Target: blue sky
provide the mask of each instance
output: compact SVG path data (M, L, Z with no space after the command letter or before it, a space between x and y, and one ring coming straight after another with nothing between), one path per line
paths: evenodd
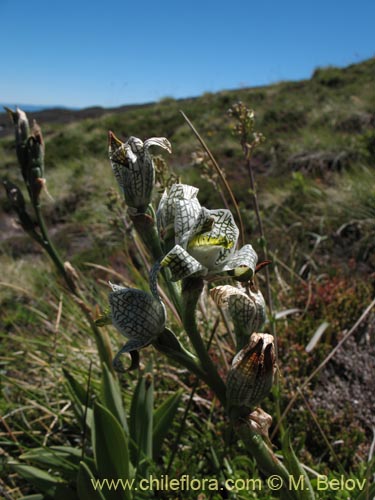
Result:
M187 97L225 89L262 85L278 81L308 78L316 67L330 65L343 66L375 56L375 2L371 0L226 0L175 0L143 1L53 0L0 0L1 40L0 101L12 104L57 104L79 107L98 105L109 107L132 103L156 101L164 97Z

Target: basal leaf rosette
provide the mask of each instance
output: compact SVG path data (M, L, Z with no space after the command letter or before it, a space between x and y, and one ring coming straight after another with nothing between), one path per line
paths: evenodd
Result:
M197 214L195 208L191 208L194 217L183 217L182 213L187 214L194 200L184 200L174 205L175 215L175 239L176 245L169 251L161 262L161 266L170 268L173 282L189 277L210 277L218 275L229 275L240 281L247 281L254 275L257 260L257 255L251 245L245 245L239 251L235 250L238 238L239 231L229 210L224 209L210 210L202 207Z
M154 145L161 147L171 153L171 145L167 139L163 137L153 137L143 142L140 138L131 137L125 142L120 141L112 132L109 132L109 156L114 174L118 183L124 194L125 200L130 210L131 216L145 212L151 200L155 179L155 170L151 154L150 155L149 148Z

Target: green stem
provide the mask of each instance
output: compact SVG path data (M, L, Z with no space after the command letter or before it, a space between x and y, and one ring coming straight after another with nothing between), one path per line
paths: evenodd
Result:
M234 428L237 434L241 439L250 453L255 459L260 470L267 476L277 476L281 478L283 484L283 488L282 490L285 496L282 498L289 498L294 500L298 500L298 493L288 488L291 475L286 468L277 458L271 449L267 445L261 435L254 431L249 422L243 419L240 419L233 422Z
M209 378L202 368L189 356L182 352L177 352L163 348L165 346L155 345L158 351L162 352L164 354L169 358L178 364L182 365L192 373L209 385Z
M196 278L191 278L183 280L182 295L182 320L187 334L199 358L202 368L206 375L206 381L210 388L213 390L224 407L226 406L226 387L209 355L205 345L198 329L196 321L196 306L203 287L203 280Z
M67 285L72 293L76 294L76 286L73 280L67 273L64 267L64 265L58 253L49 237L47 229L45 225L44 219L42 215L41 210L40 204L37 202L32 204L33 205L37 220L42 236L41 244L48 254L54 263L56 267L60 273L63 277Z
M154 218L146 214L141 214L131 217L131 219L137 232L148 250L152 256L153 260L156 261L160 260L164 255L162 250L158 233L156 227ZM176 283L172 282L170 278L170 272L168 269L162 268L161 273L163 277L170 297L180 317L182 309L180 294Z
M63 263L49 236L41 210L40 204L36 202L33 205L40 231L42 236L37 235L36 241L44 248L50 257L58 271L64 279L69 290L74 297L76 302L88 321L93 332L99 355L101 362L105 363L111 372L114 373L112 363L113 355L109 337L106 332L103 332L96 326L89 307L86 305L82 294L69 274L67 273Z

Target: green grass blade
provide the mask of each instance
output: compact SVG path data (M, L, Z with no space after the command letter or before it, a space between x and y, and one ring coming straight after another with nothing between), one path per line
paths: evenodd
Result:
M61 480L53 476L45 471L32 466L21 464L10 464L13 470L17 473L23 478L32 484L33 484L36 489L54 498L57 486L61 484Z
M114 377L108 368L104 363L103 366L102 379L101 394L101 398L104 406L115 416L122 426L127 434L129 433L127 421L126 414L121 394L121 390L118 381Z
M78 492L79 500L105 500L105 498L99 489L95 489L92 482L96 481L89 467L83 462L81 462L80 465L77 480L77 488Z
M155 460L159 456L163 442L167 434L170 429L177 412L182 394L182 390L180 390L170 396L154 411L153 418L153 456Z
M315 494L309 478L305 470L301 465L291 445L289 433L287 431L283 438L283 452L285 460L285 464L291 474L290 479L291 483L290 492L298 498L298 500L315 500Z
M132 455L136 467L146 459L152 459L153 430L153 408L154 396L153 379L151 373L147 373L140 378L133 395L130 412L130 432ZM142 465L142 471L145 472L145 467Z
M118 420L110 411L97 402L94 404L92 430L92 439L95 462L99 477L103 479L129 479L129 473L130 467L129 463L128 442L125 432ZM130 499L131 495L129 491L109 491L105 498L112 499Z

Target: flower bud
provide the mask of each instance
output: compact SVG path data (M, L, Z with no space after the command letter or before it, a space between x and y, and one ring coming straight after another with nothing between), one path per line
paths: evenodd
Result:
M37 201L42 190L45 184L44 173L44 157L45 147L41 129L34 119L31 135L27 140L27 154L28 162L26 176L27 174L27 182L33 200Z
M263 436L264 438L269 440L269 430L272 424L272 416L267 413L261 408L256 408L249 416L249 423L253 431Z
M166 150L171 153L171 146L169 142L166 138L150 138L144 142L140 139L135 137L131 137L124 143L117 138L112 132L109 132L109 156L114 174L120 187L123 191L126 203L133 215L145 212L151 200L152 192L155 180L155 171L152 158L149 152L149 147L156 145Z
M249 339L252 333L260 330L264 324L266 319L266 305L262 294L259 290L249 289L248 293L236 287L228 285L214 287L210 293L216 304L224 308L228 308L230 316L233 322L237 341L237 350L242 349Z
M18 215L21 226L27 231L34 230L35 225L27 212L24 198L21 190L16 185L9 181L5 180L3 182L6 191L7 197L13 209Z
M29 124L26 113L17 106L15 111L7 107L3 107L7 111L15 126L16 141L17 145L26 141L29 135Z
M228 414L233 418L247 416L266 396L272 387L275 364L274 341L273 336L265 333L253 333L248 344L242 349L237 354L233 360L232 365L227 378L227 388Z
M26 113L17 106L15 112L9 108L5 107L4 109L7 111L15 127L15 131L16 147L17 157L21 167L22 173L26 181L25 175L27 167L27 159L26 142L29 136L29 124Z

